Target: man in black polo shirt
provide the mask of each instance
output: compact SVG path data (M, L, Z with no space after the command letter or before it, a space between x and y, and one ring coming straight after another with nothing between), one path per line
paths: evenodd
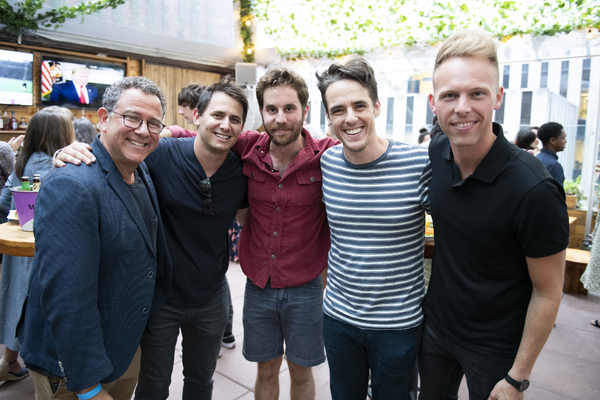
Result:
M548 173L540 161L506 141L500 125L492 123L493 113L502 104L503 90L500 86L495 42L481 30L465 30L452 35L439 50L433 75L434 93L429 98L431 109L438 117L444 135L438 135L431 141L429 152L433 168L430 198L431 210L435 227L435 252L429 289L424 302L425 324L419 359L421 379L421 399L455 398L464 372L468 385L470 399L521 399L534 364L552 329L560 303L569 230L563 189Z

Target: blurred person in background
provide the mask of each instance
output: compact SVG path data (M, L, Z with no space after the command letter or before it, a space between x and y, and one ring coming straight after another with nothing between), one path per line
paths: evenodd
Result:
M76 141L79 142L90 144L93 142L98 132L96 130L93 124L89 119L83 117L73 121L75 133Z
M73 125L67 116L59 110L50 110L44 109L37 112L30 120L22 147L16 160L15 167L0 195L0 215L6 216L10 210L15 208L10 187L21 185L21 177L26 176L32 178L34 174L39 174L42 180L53 169L52 156L55 151L73 142L75 138ZM20 365L17 359L21 346L16 336L16 329L27 294L33 262L33 257L21 257L4 255L0 284L0 342L6 345L4 356L0 361L0 381L13 381L23 379L29 375L28 370Z
M532 154L537 156L540 151L538 147L539 141L536 133L530 129L522 129L518 131L515 140L515 145L520 148L526 150L530 150L534 153Z
M550 174L558 181L561 186L564 182L564 171L562 165L559 163L557 153L563 151L565 148L567 143L566 134L562 125L555 122L549 122L542 125L538 130L538 138L542 141L543 147L537 157L544 165Z

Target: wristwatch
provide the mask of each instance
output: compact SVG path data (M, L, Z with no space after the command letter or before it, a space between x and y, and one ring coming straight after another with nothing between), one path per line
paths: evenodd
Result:
M520 382L513 379L508 373L505 378L505 379L508 383L516 388L519 392L523 392L529 387L530 383L530 381L526 379Z

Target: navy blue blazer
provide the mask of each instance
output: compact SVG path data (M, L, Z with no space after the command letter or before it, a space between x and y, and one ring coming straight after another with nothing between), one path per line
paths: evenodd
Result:
M71 103L76 103L80 104L80 98L73 81L69 81L53 85L51 94L50 95L50 101L59 101ZM88 94L89 104L92 104L98 96L97 88L88 84L86 87Z
M91 146L97 161L88 167L67 166L53 171L45 179L36 200L34 231L36 242L33 273L28 296L19 330L19 339L22 344L21 355L28 365L32 365L40 372L65 378L68 390L74 391L86 388L98 382L112 382L124 373L132 361L151 312L159 309L167 300L171 286L172 266L168 252L154 186L143 163L137 170L148 189L154 211L158 217L153 223L157 230L157 240L154 244L132 195L110 155L97 137Z

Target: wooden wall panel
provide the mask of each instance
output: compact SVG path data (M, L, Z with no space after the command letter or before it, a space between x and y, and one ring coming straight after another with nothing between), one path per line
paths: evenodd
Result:
M192 83L199 83L207 86L217 81L221 78L221 74L196 70L192 70L149 63L145 63L145 76L157 84L163 92L167 101L167 110L164 123L167 125L178 125L187 129L193 129L186 122L183 117L178 115L177 97L180 90L185 86Z

